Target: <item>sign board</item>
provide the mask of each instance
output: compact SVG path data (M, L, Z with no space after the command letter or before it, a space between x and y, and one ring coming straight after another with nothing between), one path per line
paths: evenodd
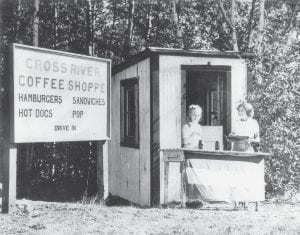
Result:
M184 156L184 152L182 150L178 150L174 149L175 150L162 150L163 154L163 161L166 162L180 162L185 160Z
M101 140L110 139L110 60L45 49L21 45L17 44L13 44L12 49L13 74L12 87L12 102L11 106L12 110L12 141L16 143L39 142L78 141Z

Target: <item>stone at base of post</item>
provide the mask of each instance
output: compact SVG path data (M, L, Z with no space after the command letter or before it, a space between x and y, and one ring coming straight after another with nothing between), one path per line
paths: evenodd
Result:
M3 181L2 202L2 213L9 213L13 211L15 207L16 197L16 192L17 160L17 149L15 145L11 145L7 144L3 149L2 156L2 173Z
M108 187L108 141L98 141L97 144L97 182L98 194L104 199L106 199L107 198L109 194Z

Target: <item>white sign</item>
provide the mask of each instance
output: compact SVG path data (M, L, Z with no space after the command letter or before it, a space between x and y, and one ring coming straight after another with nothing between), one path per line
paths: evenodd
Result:
M16 143L41 142L77 141L104 140L110 138L110 60L44 49L16 44L13 44L13 118L12 140Z

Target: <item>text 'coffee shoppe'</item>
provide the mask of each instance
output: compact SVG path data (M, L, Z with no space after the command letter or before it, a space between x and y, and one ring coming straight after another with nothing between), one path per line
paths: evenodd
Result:
M41 50L15 45L14 53L13 57L14 63L18 65L13 74L14 80L14 137L16 142L32 142L82 140L99 139L108 138L106 133L108 109L107 107L109 91L109 85L107 77L109 69L105 60L94 59L89 57L70 55L66 56L56 52ZM99 117L101 122L93 122L93 117ZM32 133L29 138L28 132ZM64 132L62 135L58 132ZM38 124L39 128L35 128Z

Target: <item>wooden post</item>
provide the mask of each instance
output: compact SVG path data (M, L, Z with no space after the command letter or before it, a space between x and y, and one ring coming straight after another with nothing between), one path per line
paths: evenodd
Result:
M168 180L169 174L169 162L165 161L164 164L164 204L167 204L168 200L168 184L169 178Z
M160 157L161 166L160 164L161 169L161 173L160 171L161 177L160 182L161 192L163 192L160 196L160 203L163 204L167 204L169 199L169 170L169 166L170 162L175 162L179 164L180 164L180 168L181 180L180 190L181 202L184 202L183 204L185 204L185 186L186 187L184 183L185 181L185 161L184 154L182 150L171 149L169 150L161 151L161 159Z
M10 79L8 83L9 85L7 89L9 93L5 98L5 109L1 113L1 117L2 125L4 129L1 144L2 144L1 159L2 162L1 167L3 184L2 201L2 213L8 213L12 212L15 205L16 198L17 158L17 149L16 145L11 144L12 140L13 110L13 86L11 83L13 80L13 68L9 67L8 79ZM13 62L12 50L11 48L9 58L9 66L12 66Z
M98 141L97 144L97 182L98 194L105 199L107 198L109 193L108 188L108 141Z
M181 199L182 207L186 207L186 187L187 183L186 178L186 163L187 162L183 161L179 164L181 164Z
M255 211L258 211L259 207L259 202L257 202L259 201L255 202Z
M7 140L7 143L3 146L2 159L2 170L3 182L2 203L2 212L4 213L8 213L12 212L15 204L16 198L16 179L17 157L17 150L16 146L12 145L10 145Z

